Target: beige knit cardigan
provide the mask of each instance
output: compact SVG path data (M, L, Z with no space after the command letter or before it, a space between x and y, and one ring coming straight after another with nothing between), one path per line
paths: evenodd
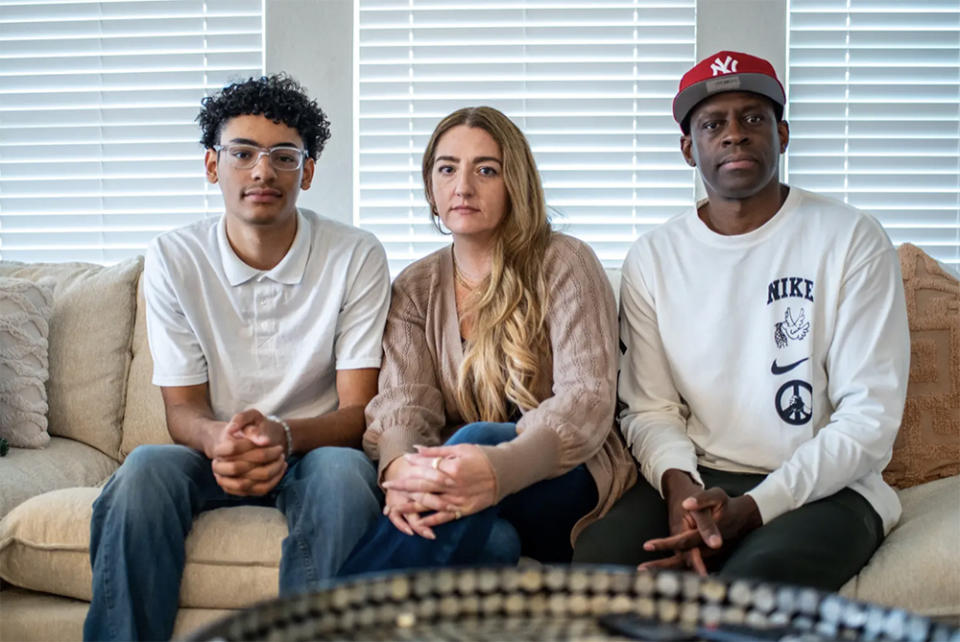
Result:
M552 357L542 364L552 373L535 392L541 404L523 414L517 425L517 438L503 444L482 447L496 474L497 501L538 481L556 477L584 462L596 483L599 499L597 506L576 524L571 534L572 543L583 528L603 515L636 480L636 467L614 426L618 353L618 324L613 291L595 254L585 243L560 233L555 233L544 258L548 289L548 328ZM385 355L379 377L379 394L367 405L364 449L371 458L379 461L380 475L395 458L413 450L413 444L438 445L464 424L456 398L457 372L464 356L455 301L452 245L413 263L395 279L383 342Z

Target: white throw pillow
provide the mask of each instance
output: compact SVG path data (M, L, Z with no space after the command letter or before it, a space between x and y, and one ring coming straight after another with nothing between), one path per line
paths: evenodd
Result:
M52 311L53 299L52 288L49 284L16 278L0 277L0 436L6 439L11 447L40 448L46 446L50 439L47 429L47 395L45 384L48 378L48 324Z

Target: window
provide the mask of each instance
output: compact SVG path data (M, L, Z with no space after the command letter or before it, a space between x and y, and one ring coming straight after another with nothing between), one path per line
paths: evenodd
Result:
M205 182L196 116L201 98L231 80L263 74L262 0L85 1L49 2L0 0L0 258L11 260L80 260L108 263L142 253L150 239L158 233L222 211L219 189Z
M456 4L426 0L359 0L358 40L357 225L376 233L386 248L393 272L450 240L434 231L423 195L420 165L422 152L435 125L443 116L463 106L486 104L502 109L524 131L533 147L556 228L589 241L607 266L619 266L635 236L690 206L694 196L693 173L679 153L679 131L670 113L678 79L694 62L695 0L530 0L496 1L464 0Z
M357 95L355 223L377 233L389 251L393 271L450 240L434 232L422 194L419 156L434 125L448 112L467 104L492 104L514 118L532 142L557 227L591 242L607 266L618 266L633 238L693 203L694 172L680 158L670 105L680 75L695 61L695 10L699 0L462 0L456 6L437 0L357 0ZM219 189L204 180L195 118L201 97L232 80L264 73L263 0L0 0L0 258L19 260L86 260L109 263L141 252L155 234L222 211ZM895 243L911 242L960 269L960 10L955 0L790 0L789 9L788 113L793 133L784 175L793 183L836 197L878 215Z
M790 4L789 87L789 119L792 137L788 151L788 176L791 183L837 198L876 215L895 244L911 241L944 263L960 269L960 4L955 0L917 0L907 3L890 0L792 0Z

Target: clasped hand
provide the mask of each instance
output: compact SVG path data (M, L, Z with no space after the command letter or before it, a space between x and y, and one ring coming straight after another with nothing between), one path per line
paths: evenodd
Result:
M650 551L674 552L671 556L639 565L638 569L645 570L662 568L691 569L702 575L707 575L705 559L726 549L735 541L763 523L755 501L748 495L731 498L722 488L715 487L704 490L687 478L690 482L664 483L665 498L667 502L670 536L646 541L643 549Z
M271 491L279 482L287 471L286 452L286 436L281 425L267 419L258 410L250 409L237 414L227 423L218 435L212 451L212 470L219 486L229 494L243 496L261 496Z
M429 539L436 539L432 527L478 512L494 504L496 500L496 478L490 462L478 446L469 443L450 446L428 447L416 446L417 451L395 459L385 471L383 487L386 491L384 513L398 530L408 535L417 535Z

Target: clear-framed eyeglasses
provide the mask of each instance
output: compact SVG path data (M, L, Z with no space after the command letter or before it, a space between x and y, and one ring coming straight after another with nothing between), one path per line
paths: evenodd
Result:
M294 171L300 169L307 155L306 150L291 146L277 146L269 148L264 148L253 145L242 144L213 145L214 151L225 153L226 162L234 169L249 169L255 166L259 161L261 156L267 156L269 163L276 171Z

